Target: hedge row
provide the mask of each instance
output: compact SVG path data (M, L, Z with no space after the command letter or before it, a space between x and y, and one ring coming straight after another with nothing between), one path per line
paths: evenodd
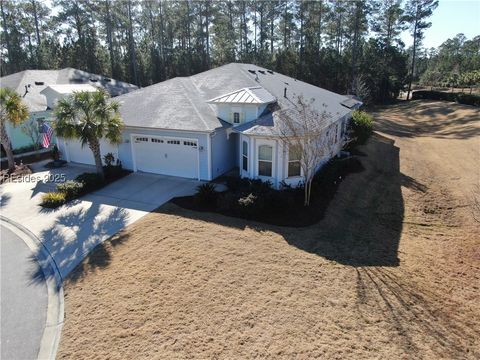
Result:
M472 94L458 93L447 92L420 90L422 91L414 91L412 94L412 99L417 100L415 99L420 99L441 100L455 102L462 104L470 105L475 106L480 106L480 96Z

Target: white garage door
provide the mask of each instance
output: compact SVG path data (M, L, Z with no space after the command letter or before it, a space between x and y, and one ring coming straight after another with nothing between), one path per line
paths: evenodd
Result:
M175 176L190 178L198 178L198 144L196 139L188 139L168 137L134 136L133 143L136 168L139 171Z
M88 146L88 144L82 147L81 142L77 140L66 140L66 148L68 152L68 156L69 161L78 163L94 165L95 163L92 151ZM118 153L117 146L111 144L105 140L100 140L100 149L103 162L103 156L108 153L113 153L116 159Z

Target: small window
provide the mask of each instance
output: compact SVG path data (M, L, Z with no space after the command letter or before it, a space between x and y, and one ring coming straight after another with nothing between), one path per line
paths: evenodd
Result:
M35 81L35 85L40 86L44 85L44 82L42 81Z
M236 112L234 112L233 115L234 122L235 124L239 124L240 122L240 113Z
M258 172L259 176L271 177L272 175L272 166L273 150L272 146L264 145L260 146L259 145L258 164Z
M158 143L163 143L165 142L161 139L153 138L151 138L151 142Z
M248 171L248 143L245 141L243 141L242 146L242 168L244 171Z
M180 145L180 141L178 140L168 140L167 143L168 144Z
M196 147L197 145L197 143L192 141L185 141L182 143L186 146Z
M288 169L288 177L293 177L302 175L301 174L301 162L300 164L301 156L301 149L297 146L290 146L289 148Z
M135 140L135 142L148 142L148 138L146 137L136 137Z

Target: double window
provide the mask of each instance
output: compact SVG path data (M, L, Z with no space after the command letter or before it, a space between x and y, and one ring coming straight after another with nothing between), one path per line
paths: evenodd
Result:
M257 149L259 149L258 158L258 172L259 176L271 177L272 175L272 167L273 151L272 146L266 145L262 145Z
M298 146L289 146L288 168L288 177L293 177L302 175L301 174L301 162L300 164L301 156L301 148Z
M242 146L242 168L244 171L248 171L248 143L245 141L243 141Z

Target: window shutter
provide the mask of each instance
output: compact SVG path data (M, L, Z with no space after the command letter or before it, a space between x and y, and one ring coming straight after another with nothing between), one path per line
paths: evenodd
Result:
M240 117L240 122L243 123L245 122L245 113L243 112L241 112Z
M229 115L229 122L232 123L233 123L233 112L230 112Z

